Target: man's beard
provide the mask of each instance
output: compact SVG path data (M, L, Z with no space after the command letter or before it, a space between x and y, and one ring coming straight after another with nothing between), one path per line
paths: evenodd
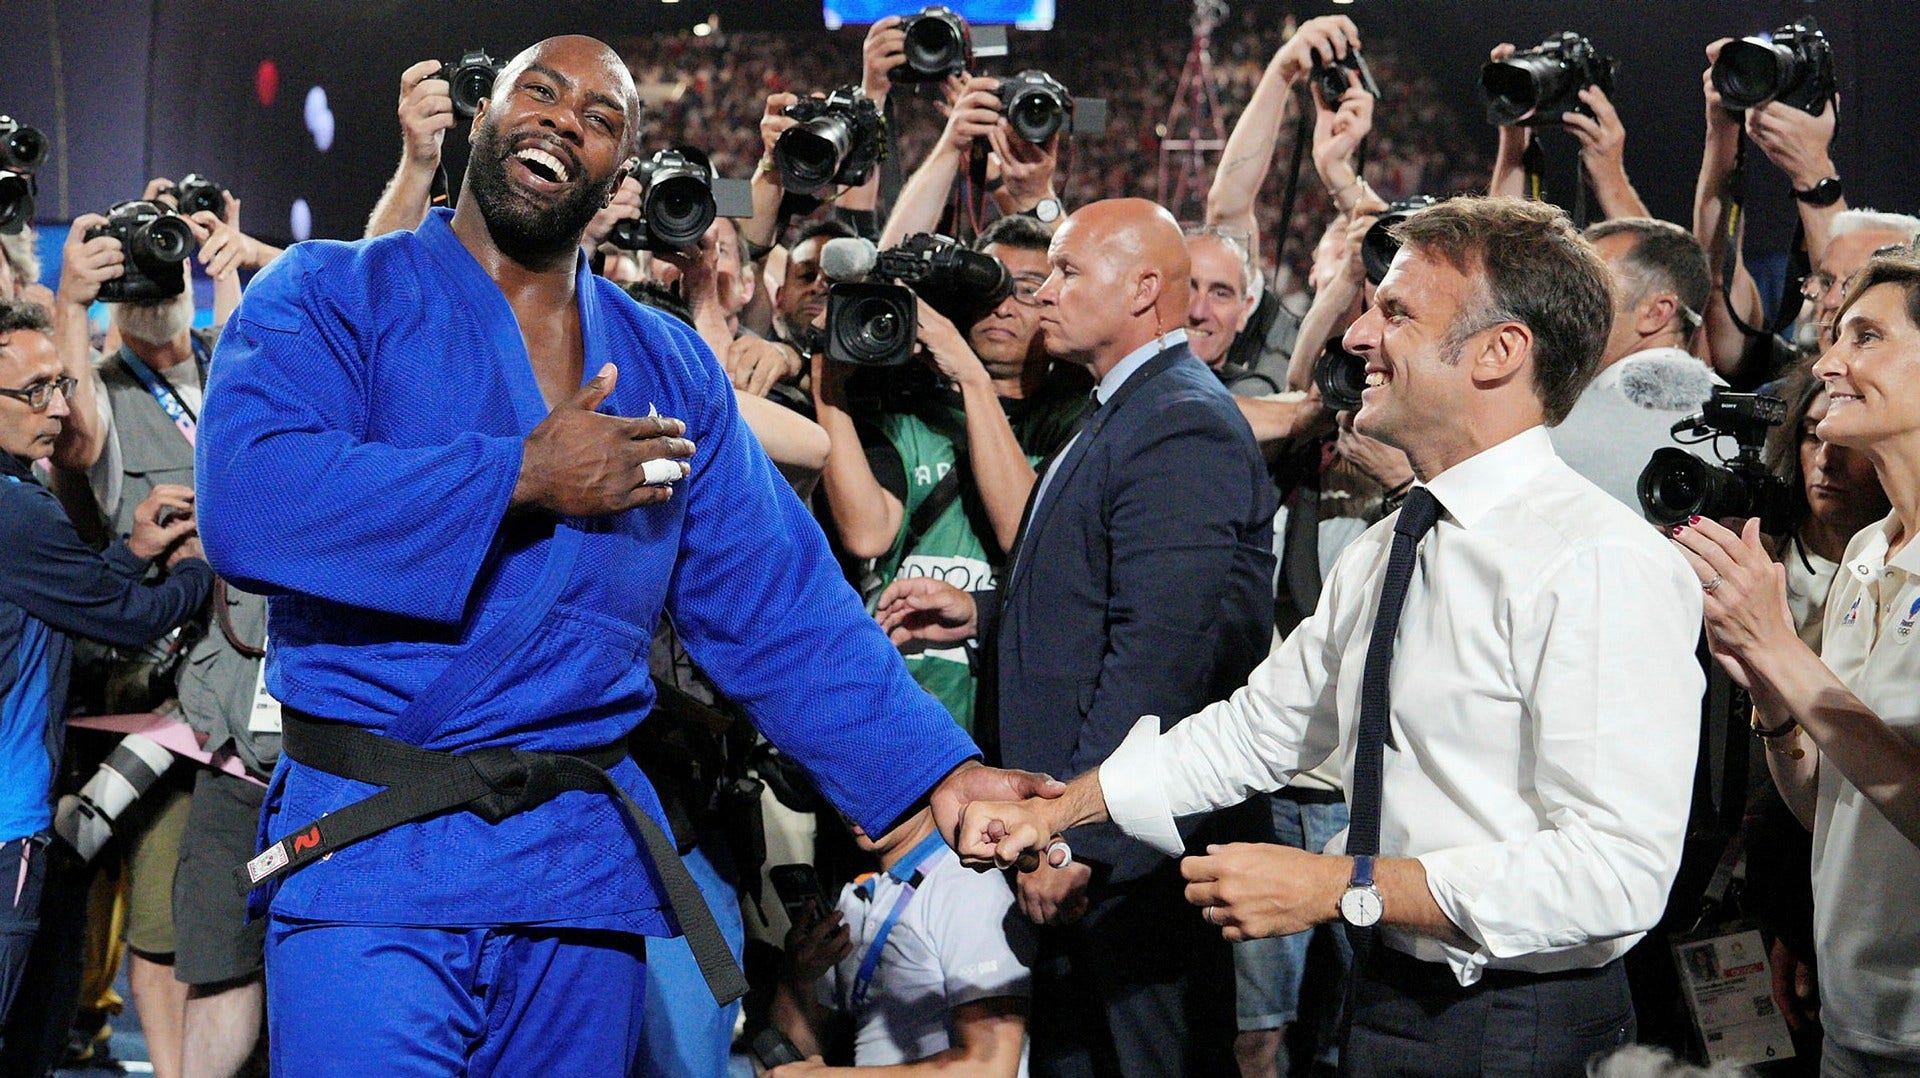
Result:
M512 154L496 125L489 121L481 123L472 142L466 183L496 244L505 254L524 265L539 262L577 246L594 215L607 203L615 181L613 175L598 183L578 182L551 206L542 208L530 203L526 194L515 189L506 174Z
M192 328L194 308L191 291L184 291L178 297L151 303L118 303L113 308L113 321L122 336L155 345L167 344Z

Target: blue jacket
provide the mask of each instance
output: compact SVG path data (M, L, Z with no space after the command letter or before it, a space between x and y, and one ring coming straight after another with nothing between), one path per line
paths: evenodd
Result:
M577 750L616 742L647 715L655 697L646 660L656 623L665 609L694 659L775 743L807 767L828 797L868 829L884 828L975 750L940 705L920 689L830 559L822 534L739 419L728 377L692 330L641 306L581 265L577 284L587 375L612 360L621 372L604 412L682 417L698 450L669 502L597 519L507 513L526 437L547 414L511 307L436 211L418 229L363 242L298 244L253 282L216 348L198 442L196 487L204 541L215 566L238 586L270 597L268 688L289 706L433 749ZM331 920L433 925L539 923L661 933L671 928L618 809L604 794L572 792L493 826L464 811L393 829L293 874L273 901L275 914ZM282 760L266 810L270 840L373 792L372 788ZM630 759L612 775L659 819L658 800Z
M1045 495L1032 510L997 596L990 697L1001 763L1067 778L1098 766L1142 715L1157 715L1167 727L1238 688L1269 649L1273 612L1272 520L1277 500L1250 429L1218 377L1180 344L1159 354L1130 376L1051 469ZM1115 882L1136 878L1162 861L1162 855L1102 824L1070 836L1076 855L1107 865Z
M191 558L178 563L165 580L149 585L141 581L150 566L118 542L97 553L82 541L53 494L39 485L26 461L0 453L0 550L7 551L5 569L0 572L0 776L0 842L42 832L51 823L51 784L63 738L73 635L133 648L157 638L204 606L214 577L206 562Z

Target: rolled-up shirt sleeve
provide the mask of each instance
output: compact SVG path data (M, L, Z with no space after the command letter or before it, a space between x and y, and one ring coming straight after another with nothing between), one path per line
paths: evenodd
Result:
M1574 547L1566 560L1512 600L1512 658L1533 730L1531 759L1523 760L1544 826L1520 838L1448 848L1421 854L1430 892L1442 911L1479 946L1473 954L1447 947L1449 963L1464 984L1471 983L1488 960L1547 953L1642 933L1658 922L1678 866L1691 795L1704 676L1694 654L1702 608L1699 588L1677 555L1619 543Z

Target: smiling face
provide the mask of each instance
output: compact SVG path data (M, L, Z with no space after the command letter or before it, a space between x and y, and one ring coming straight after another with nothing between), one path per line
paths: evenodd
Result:
M1896 282L1868 286L1841 315L1835 342L1812 368L1827 384L1827 413L1815 430L1820 438L1834 445L1876 453L1896 439L1920 443L1920 331L1909 315L1907 289Z
M1245 265L1238 256L1214 236L1199 235L1188 238L1187 248L1191 264L1188 322L1189 346L1195 356L1216 369L1222 365L1237 334L1244 329L1258 300L1258 295L1247 295Z
M36 411L24 401L8 396L0 396L0 450L20 458L38 460L50 456L69 410L65 396L55 390L44 408ZM26 390L58 380L63 375L63 368L53 343L45 333L27 329L15 329L0 335L0 388Z
M1366 362L1367 384L1352 429L1410 452L1439 427L1462 418L1474 384L1461 359L1468 341L1453 338L1456 319L1475 299L1476 284L1450 263L1409 246L1401 250L1376 292L1374 305L1348 328L1342 344Z
M564 252L578 242L592 216L607 202L629 153L636 98L630 77L618 57L604 44L586 37L561 37L542 42L514 59L500 74L491 97L482 103L474 119L466 186L495 241L504 252L521 261Z

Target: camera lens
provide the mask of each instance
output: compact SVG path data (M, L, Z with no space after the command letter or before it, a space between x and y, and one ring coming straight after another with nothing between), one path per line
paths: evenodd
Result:
M170 215L157 218L140 227L133 235L132 256L136 260L161 263L176 263L184 261L191 252L193 241L191 230L182 218Z
M33 181L27 175L11 172L0 172L0 233L13 234L20 232L33 218L35 205Z
M824 116L803 123L783 133L775 143L774 160L788 189L806 193L814 191L832 182L851 144L853 136L846 119L838 116Z
M1328 342L1315 365L1313 375L1324 405L1332 411L1356 411L1362 403L1361 396L1365 388L1365 361L1345 349L1338 340Z
M917 321L914 294L902 286L872 283L840 283L829 291L827 317L827 353L831 360L863 366L895 366L907 363L912 357Z
M1657 449L1637 481L1637 493L1647 519L1663 527L1674 527L1695 515L1716 518L1750 515L1752 499L1742 478L1727 469L1713 466L1679 448L1665 447Z
M1015 133L1025 140L1037 144L1044 143L1054 135L1064 123L1065 111L1060 101L1053 94L1036 89L1020 93L1007 110L1008 120Z
M965 43L956 27L948 20L932 16L923 16L913 20L906 32L904 47L907 67L917 75L936 77L951 71L964 70Z
M17 127L7 136L4 149L7 160L13 167L24 170L31 170L38 167L44 160L47 149L47 141L40 131L31 127Z
M683 173L669 176L649 186L642 210L651 235L664 245L676 249L686 249L697 245L715 218L715 206L708 186L697 177Z
M1772 43L1751 39L1744 39L1726 43L1712 67L1711 78L1726 107L1741 110L1757 107L1778 96L1793 80L1795 58L1790 51Z

